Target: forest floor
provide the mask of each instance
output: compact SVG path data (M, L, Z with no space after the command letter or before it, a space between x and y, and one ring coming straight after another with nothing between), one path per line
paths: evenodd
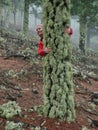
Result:
M37 65L31 65L29 61L25 60L21 57L14 57L4 58L1 53L0 60L0 105L1 105L8 102L9 101L16 101L18 104L22 109L22 113L21 117L17 116L12 117L11 120L12 121L16 123L23 123L23 126L24 130L98 130L98 95L94 96L96 95L93 94L98 93L98 57L93 57L87 61L87 59L83 60L87 63L89 63L93 65L93 71L95 75L93 76L87 75L85 73L84 77L86 76L86 78L81 77L80 75L81 71L74 75L75 96L75 100L76 118L74 122L70 123L64 122L66 121L61 121L58 119L51 119L38 114L38 113L33 110L34 105L35 106L42 105L43 103L42 97L43 91L43 83L42 74L39 70L38 72L40 65L41 67L42 65L40 62L37 67ZM5 130L6 122L9 119L3 118L5 117L0 117L0 130ZM41 72L43 68L40 68ZM11 72L15 74L11 75ZM95 123L94 119L95 120L97 121ZM23 129L18 129L21 130Z

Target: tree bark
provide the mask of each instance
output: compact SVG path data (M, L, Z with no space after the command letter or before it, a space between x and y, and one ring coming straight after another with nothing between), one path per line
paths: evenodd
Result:
M43 26L44 36L44 43L47 47L51 48L51 52L46 56L43 59L43 63L44 63L43 67L44 67L43 71L44 81L44 89L43 87L44 95L44 104L43 111L45 115L51 118L57 117L63 120L70 121L74 121L75 117L74 100L73 78L72 72L71 57L72 49L71 45L70 36L66 33L64 33L64 29L69 27L70 25L70 0L43 0L43 22L44 28Z

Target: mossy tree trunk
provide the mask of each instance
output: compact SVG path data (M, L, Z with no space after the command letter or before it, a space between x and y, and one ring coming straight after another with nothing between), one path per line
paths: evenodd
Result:
M79 47L82 53L85 54L86 48L87 34L87 28L86 19L84 17L86 16L81 16L80 19L80 36Z
M70 26L70 0L43 0L43 11L44 37L44 42L45 46L47 46L51 48L51 52L46 56L45 56L43 60L44 68L43 72L44 78L44 89L43 87L44 95L44 104L43 111L45 115L51 118L57 117L63 120L69 121L73 121L75 118L74 99L73 79L72 73L71 56L72 49L70 40L70 36L66 33L65 35L64 30L64 29Z

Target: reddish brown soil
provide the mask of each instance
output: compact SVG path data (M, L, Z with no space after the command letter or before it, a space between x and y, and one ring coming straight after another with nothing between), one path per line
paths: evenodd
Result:
M16 79L17 78L8 77L8 82L10 85L10 81L11 82L17 86L22 89L22 91L15 89L9 85L9 86L7 89L0 89L0 105L9 101L9 95L14 98L19 105L20 106L22 107L23 112L21 117L15 116L12 120L16 121L16 120L24 123L24 130L31 130L29 129L33 126L41 126L42 122L43 123L42 128L42 130L83 130L81 129L85 127L89 130L98 130L98 127L95 126L91 127L87 117L88 116L92 117L94 119L98 120L98 106L97 104L96 107L94 111L89 112L87 111L89 108L88 104L88 100L90 100L90 91L93 92L98 92L98 81L92 80L94 79L89 79L90 83L86 81L84 81L80 78L76 77L74 79L75 84L81 87L75 87L75 94L76 114L76 118L74 122L70 123L65 122L61 121L58 119L50 119L43 116L39 116L36 112L31 112L25 111L33 107L34 106L41 105L42 103L42 88L43 86L42 77L35 73L32 74L30 70L31 68L31 70L35 68L36 70L36 66L31 66L28 61L26 61L21 58L13 58L5 59L2 57L0 57L0 72L5 72L11 69L15 70L15 72L19 72L22 69L29 70L28 74L25 77ZM0 130L5 130L6 119L0 117ZM2 84L2 80L4 80L3 76L0 76L0 84ZM37 89L37 92L39 93L33 93L32 89ZM97 113L97 114L94 114L94 112ZM76 104L81 104L79 105Z

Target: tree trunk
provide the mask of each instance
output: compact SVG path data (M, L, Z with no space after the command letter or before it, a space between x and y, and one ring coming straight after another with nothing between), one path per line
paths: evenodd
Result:
M88 25L87 34L87 48L90 48L90 27Z
M2 7L3 9L2 5L2 1L0 1L0 26L2 26Z
M24 15L23 28L24 33L26 34L28 30L29 18L29 0L25 0L24 3L25 1L24 8Z
M64 29L70 26L70 0L43 0L43 12L44 38L44 42L45 46L47 46L51 48L51 52L46 56L45 56L43 60L44 66L43 64L44 70L43 74L44 76L44 100L44 104L43 111L45 115L51 118L57 117L63 120L69 121L73 121L75 118L74 99L73 79L72 73L71 56L72 49L71 45L70 36L66 33L65 35L64 30Z
M80 16L80 36L79 47L82 53L85 54L86 48L86 43L87 35L86 37L87 31L87 26L85 18L82 16ZM83 18L84 18L84 19L83 20Z
M14 29L16 29L16 18L17 11L17 7L16 3L17 5L16 1L13 1L13 9L14 21Z

